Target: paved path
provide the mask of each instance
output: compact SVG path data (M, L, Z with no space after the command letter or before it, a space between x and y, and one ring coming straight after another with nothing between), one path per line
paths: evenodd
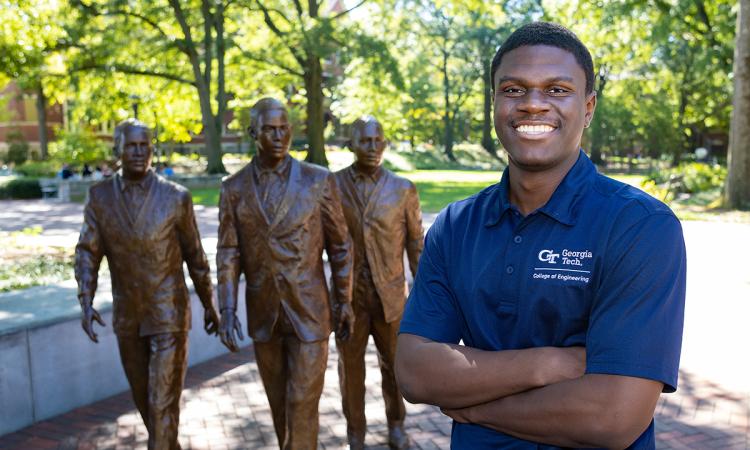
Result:
M747 346L750 341L750 274L747 259L750 254L750 224L684 222L688 253L688 292L680 385L677 393L662 396L657 407L657 449L725 449L750 450L750 359ZM183 448L202 449L277 448L270 413L250 348L237 355L226 355L188 370L188 386L184 392L180 432ZM83 449L145 448L146 433L127 394L122 394L0 438L0 449L78 448ZM39 224L45 228L41 238L76 241L82 206L39 202L0 202L0 230L7 231ZM343 448L345 443L345 423L341 411L334 345L332 340L325 388L320 406L320 448ZM408 405L407 428L419 449L449 448L450 421L435 408L422 405ZM379 387L377 359L371 344L367 357L368 370L367 413L369 424L367 443L372 448L385 448L387 430ZM216 238L217 215L215 208L200 208L196 211L207 252L213 248L207 240Z

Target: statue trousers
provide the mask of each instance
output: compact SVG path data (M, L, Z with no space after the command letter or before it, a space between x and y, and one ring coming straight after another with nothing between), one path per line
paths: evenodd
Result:
M403 398L398 388L395 378L394 364L400 319L389 323L385 321L382 304L369 272L365 269L358 274L353 295L353 307L355 315L354 332L347 341L336 341L339 357L338 369L344 416L347 420L347 433L350 439L354 437L363 439L366 433L365 402L365 357L369 336L372 335L376 347L382 379L382 392L389 427L402 425L405 415L405 408Z
M134 401L148 431L148 450L180 450L178 439L179 415L179 404L187 367L187 332L167 333L146 336L118 336L118 343L122 364L129 383Z
M270 406L275 429L280 448L296 450L317 449L317 440L319 425L318 405L323 388L328 352L328 339L305 343L298 338L282 307L270 340L266 342L254 342L254 348L257 364Z

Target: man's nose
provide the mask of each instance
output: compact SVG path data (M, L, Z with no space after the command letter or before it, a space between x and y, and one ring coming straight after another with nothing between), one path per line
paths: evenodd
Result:
M280 140L282 136L283 131L279 128L277 128L273 130L273 139L276 140Z
M549 104L546 95L540 89L529 89L522 99L518 106L519 110L525 111L531 113L543 112L549 110Z

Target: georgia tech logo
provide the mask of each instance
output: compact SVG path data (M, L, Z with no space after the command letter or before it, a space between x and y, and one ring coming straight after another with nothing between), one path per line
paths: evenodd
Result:
M540 251L538 255L538 259L543 262L546 262L552 264L556 264L556 260L560 257L560 254L556 253L552 250L545 249Z

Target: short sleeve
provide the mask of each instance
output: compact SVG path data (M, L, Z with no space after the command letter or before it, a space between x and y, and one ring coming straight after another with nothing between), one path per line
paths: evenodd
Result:
M414 334L438 342L457 344L461 338L459 322L460 313L455 296L450 286L450 282L444 256L451 240L449 230L446 224L446 210L436 220L428 232L425 241L425 247L420 259L414 285L409 295L400 327L400 333Z
M671 214L659 212L644 218L613 234L605 256L603 274L591 312L586 342L587 356L587 372L631 376L655 380L664 383L664 392L672 392L676 389L683 329L686 279L686 255L682 230L679 221Z

